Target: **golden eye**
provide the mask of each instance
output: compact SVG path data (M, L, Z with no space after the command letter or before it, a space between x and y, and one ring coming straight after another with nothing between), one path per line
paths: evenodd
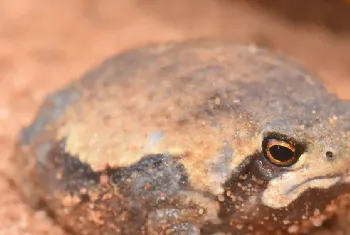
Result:
M289 166L293 164L298 160L298 156L296 153L296 148L293 142L272 138L270 139L265 139L263 143L263 149L265 157L272 163L278 166Z

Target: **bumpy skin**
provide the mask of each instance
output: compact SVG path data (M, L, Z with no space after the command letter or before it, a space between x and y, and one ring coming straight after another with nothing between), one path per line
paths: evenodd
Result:
M99 67L68 87L47 98L33 124L24 130L15 156L18 172L16 178L26 197L34 204L44 204L63 226L77 234L125 235L144 234L175 234L202 235L217 234L284 234L288 232L300 233L319 225L334 212L332 201L349 190L350 152L349 148L350 104L328 93L317 78L293 63L263 50L225 42L194 41L192 42L156 45L127 52L108 60ZM287 166L277 166L267 159L263 146L264 141L271 136L291 140L296 144L300 156L294 164Z

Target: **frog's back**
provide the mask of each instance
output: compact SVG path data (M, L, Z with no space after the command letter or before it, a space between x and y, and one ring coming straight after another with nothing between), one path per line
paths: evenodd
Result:
M194 41L186 43L152 46L128 52L107 61L100 67L85 75L83 79L49 98L43 108L36 123L24 132L24 144L34 141L37 133L46 128L47 124L54 126L56 138L65 139L68 151L96 167L106 164L127 165L137 161L146 153L159 153L165 150L183 153L203 142L209 143L216 139L225 139L214 137L210 141L208 133L221 132L217 135L232 134L239 122L256 121L260 123L286 119L295 119L303 112L318 108L317 100L327 95L319 82L313 79L301 68L263 50L236 44L205 41ZM91 141L92 133L100 135L95 142ZM183 138L192 132L194 139ZM295 109L287 113L286 105ZM116 152L124 157L114 158ZM213 151L217 151L217 146L212 144ZM102 149L108 149L109 153L100 152ZM243 124L249 128L256 128L254 126ZM226 128L230 133L223 133Z

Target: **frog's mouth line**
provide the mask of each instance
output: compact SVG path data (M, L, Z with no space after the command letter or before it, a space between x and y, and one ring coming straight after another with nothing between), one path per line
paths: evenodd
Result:
M342 177L338 175L339 176L323 176L315 177L311 179L308 179L300 183L295 185L288 190L286 191L286 195L290 195L297 190L307 184L309 184L309 187L306 188L328 188L337 183L342 179ZM314 186L316 187L311 187Z
M271 182L264 192L261 199L263 203L267 206L272 208L277 209L283 208L288 206L294 201L303 193L311 189L328 189L336 184L341 181L342 177L337 175L338 176L324 176L316 177L311 179L307 179L295 185L290 184L291 179L281 179Z

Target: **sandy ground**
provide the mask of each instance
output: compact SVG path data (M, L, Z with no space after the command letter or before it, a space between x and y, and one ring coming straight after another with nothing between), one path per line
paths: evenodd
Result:
M329 29L335 24L325 24L330 21L305 21L296 23L270 11L265 12L260 8L255 8L242 2L198 0L189 1L123 0L116 1L108 0L64 0L60 1L48 0L13 0L11 1L0 1L0 151L1 155L0 174L0 235L31 235L50 234L54 235L65 234L42 212L34 212L22 202L16 192L3 176L12 168L9 161L19 130L31 121L43 98L50 92L77 78L88 69L97 65L105 58L123 50L148 43L202 37L229 38L242 43L254 43L285 54L297 60L303 65L319 74L327 85L329 90L344 98L350 99L350 35L347 31L348 24L339 19L335 21L342 25L341 31ZM327 13L330 20L334 20L337 15Z

